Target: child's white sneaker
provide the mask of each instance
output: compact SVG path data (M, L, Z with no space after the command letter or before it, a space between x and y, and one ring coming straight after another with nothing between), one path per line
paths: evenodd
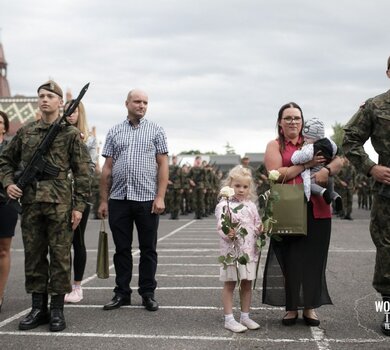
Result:
M234 320L226 321L225 322L224 327L229 330L233 332L238 333L245 332L248 328L242 324L233 319Z
M245 319L240 319L240 323L246 327L251 330L255 330L260 328L260 325L251 319L249 318L243 318Z
M75 303L80 302L83 298L83 292L81 288L81 287L77 288L73 288L71 293L66 294L64 300L67 303Z

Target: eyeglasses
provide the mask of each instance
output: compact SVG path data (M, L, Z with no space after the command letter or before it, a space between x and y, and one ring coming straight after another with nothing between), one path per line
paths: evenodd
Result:
M294 122L298 123L301 122L302 118L297 116L293 117L289 116L287 117L281 118L285 121L290 124L294 121Z

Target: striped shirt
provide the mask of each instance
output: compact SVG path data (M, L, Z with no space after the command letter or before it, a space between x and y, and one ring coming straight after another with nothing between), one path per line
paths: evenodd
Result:
M103 157L110 157L113 159L112 176L112 184L110 194L110 199L124 199L136 201L149 201L155 199L157 192L157 181L158 167L156 161L156 155L168 153L167 141L165 132L163 128L154 123L142 118L138 126L134 126L127 120L111 128L108 133L102 154Z

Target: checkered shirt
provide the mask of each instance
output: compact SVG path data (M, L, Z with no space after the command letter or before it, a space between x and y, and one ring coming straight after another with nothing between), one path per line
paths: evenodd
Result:
M112 178L112 183L110 195L110 199L124 199L136 201L149 201L155 199L157 192L157 181L158 167L156 161L156 154L168 154L166 135L163 128L154 123L142 118L139 125L135 127L127 120L111 128L108 133L102 154L103 157L110 157L113 159Z

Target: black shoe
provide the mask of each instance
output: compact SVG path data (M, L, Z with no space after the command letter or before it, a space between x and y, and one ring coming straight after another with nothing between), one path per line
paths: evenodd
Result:
M36 328L40 325L49 323L50 319L50 315L48 311L48 305L47 307L48 299L48 295L43 293L32 293L32 308L29 314L25 318L20 321L19 326L19 330L28 330Z
M282 320L282 324L285 326L289 326L297 324L296 323L296 321L298 317L298 312L294 318L284 318L289 314L286 314Z
M350 215L346 215L346 217L345 215L343 219L348 220L353 220L353 219Z
M159 307L159 306L156 300L152 297L143 297L142 300L142 305L149 311L157 311Z
M330 194L328 190L325 190L322 195L324 199L327 204L331 204L332 200L330 196Z
M66 324L64 316L63 309L51 309L50 312L50 321L49 328L51 332L61 331L65 329L66 328Z
M342 198L339 196L340 197L336 197L335 200L335 211L338 212L342 211L343 207L342 202Z
M320 325L320 320L307 317L303 314L303 318L306 324L307 325L312 327L316 327Z
M53 295L51 296L50 307L50 317L49 330L53 332L61 331L65 329L66 328L66 324L64 315L63 311L64 307L64 296L66 295Z
M130 299L129 297L124 297L120 295L115 295L112 299L108 304L104 305L103 310L111 310L119 308L122 306L129 305L131 304Z
M50 315L47 308L44 310L33 308L30 312L24 319L20 321L19 326L19 330L28 330L36 328L40 325L46 324L49 323L50 319Z

